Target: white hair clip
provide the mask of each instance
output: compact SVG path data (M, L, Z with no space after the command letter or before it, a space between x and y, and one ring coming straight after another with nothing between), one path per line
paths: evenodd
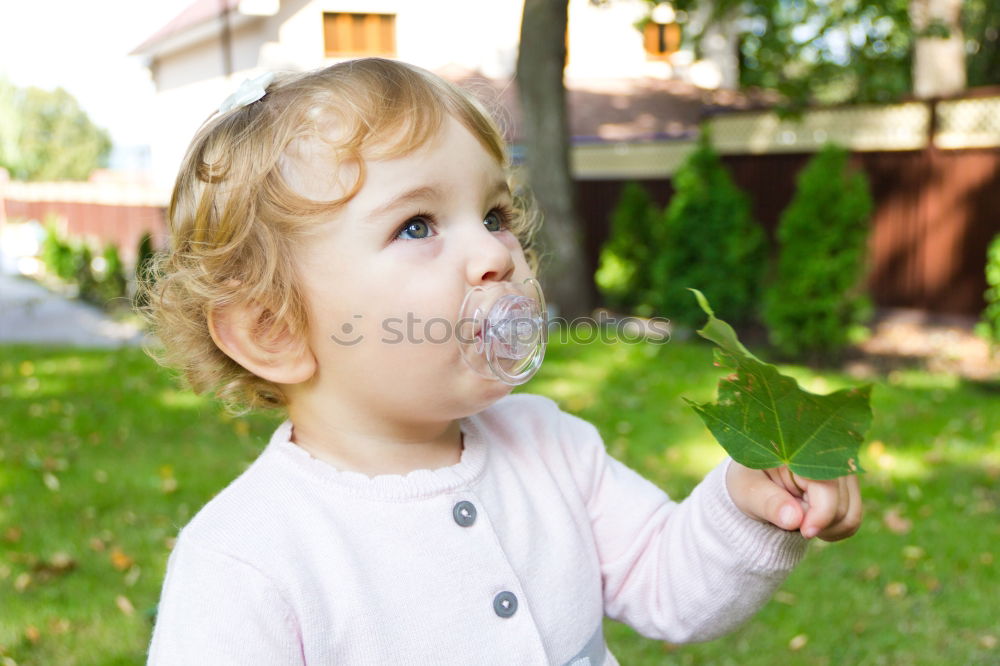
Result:
M265 96L267 87L274 79L274 72L267 72L255 78L245 80L235 92L225 99L219 108L219 113L225 113L231 110L243 107L256 101Z

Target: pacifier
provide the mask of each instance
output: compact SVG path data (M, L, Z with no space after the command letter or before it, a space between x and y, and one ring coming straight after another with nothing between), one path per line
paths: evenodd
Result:
M467 292L460 311L457 337L463 358L472 370L485 377L499 380L510 385L518 385L527 381L541 365L547 339L547 311L540 284L532 277L521 283L506 282L474 287Z

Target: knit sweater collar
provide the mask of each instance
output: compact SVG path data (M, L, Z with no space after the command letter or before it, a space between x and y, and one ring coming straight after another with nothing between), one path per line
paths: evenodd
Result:
M475 416L459 420L463 441L463 450L458 463L447 467L432 470L419 468L404 475L388 474L371 477L359 472L341 470L326 462L313 457L309 452L291 441L292 423L288 419L276 429L265 452L278 458L313 480L350 495L392 501L420 499L451 492L468 486L481 476L486 466L488 450Z

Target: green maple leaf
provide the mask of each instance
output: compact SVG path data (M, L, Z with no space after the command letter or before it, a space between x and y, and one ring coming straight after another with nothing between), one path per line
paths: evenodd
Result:
M818 395L802 390L794 379L781 374L776 367L757 358L744 347L729 324L715 317L704 295L692 288L701 308L709 315L708 323L697 333L718 345L715 354L716 364L734 372L719 380L717 402L700 404L684 399L700 416L714 436L734 460L750 468L765 469L785 465L794 473L809 479L824 480L862 471L858 463L858 449L871 422L870 385L842 390L826 395Z

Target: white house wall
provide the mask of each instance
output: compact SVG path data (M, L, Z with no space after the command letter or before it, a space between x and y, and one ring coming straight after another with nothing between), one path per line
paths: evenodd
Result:
M184 152L198 126L222 100L246 78L266 70L307 70L337 61L324 57L323 12L387 13L396 15L396 57L433 70L455 65L500 80L512 78L516 64L522 8L519 0L282 0L272 16L252 16L236 13L229 17L233 74L224 76L220 22L204 24L165 40L164 44L192 43L185 48L169 50L155 45L149 51L155 57L154 76L158 92L158 104L151 148L155 181L162 186L171 183ZM672 73L667 63L647 61L641 35L634 26L648 11L646 0L616 0L599 7L587 0L570 0L568 31L569 53L567 79L624 79L649 76L666 77Z

